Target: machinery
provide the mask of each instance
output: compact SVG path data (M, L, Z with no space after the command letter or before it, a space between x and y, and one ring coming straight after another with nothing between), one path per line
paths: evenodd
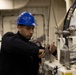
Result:
M58 60L57 61L55 57L51 55L49 61L45 61L44 63L44 67L43 65L44 69L45 75L76 75L76 36L72 36L72 34L74 34L76 30L74 27L69 27L68 30L60 32L59 34L62 34L60 35L65 34L69 34L70 32L71 35L67 37L67 39L68 45L65 45L66 39L62 37L61 36L58 40L57 38L58 47L57 45L58 56ZM50 61L51 59L51 63Z
M57 40L57 46L58 60L57 60L53 57L50 56L53 60L49 59L49 60L44 62L44 66L43 66L45 74L46 75L76 75L76 35L75 37L76 33L76 20L75 22L76 15L74 15L76 12L76 11L74 11L76 7L76 0L74 0L74 2L72 6L70 8L67 14L66 15L64 22L63 31L60 31L58 28L57 24L56 24L58 32L57 30L56 34L60 36L59 37ZM49 61L50 60L51 60L51 62ZM50 74L49 72L50 70Z
M66 66L66 68L69 68L70 70L71 64L75 64L76 62L76 36L72 36L73 33L74 34L76 30L75 27L69 27L68 30L71 35L71 36L68 36L67 39L68 45L66 45L64 44L62 48L61 50L60 48L60 63Z

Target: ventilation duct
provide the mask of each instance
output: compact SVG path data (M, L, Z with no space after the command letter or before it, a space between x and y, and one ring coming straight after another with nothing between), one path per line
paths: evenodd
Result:
M18 9L25 6L28 2L30 0L0 0L0 10L7 10L14 9Z

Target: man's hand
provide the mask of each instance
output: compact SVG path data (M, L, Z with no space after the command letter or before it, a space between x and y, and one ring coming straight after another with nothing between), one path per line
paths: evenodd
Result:
M44 57L45 54L45 50L43 49L39 49L39 53L38 57L40 58Z

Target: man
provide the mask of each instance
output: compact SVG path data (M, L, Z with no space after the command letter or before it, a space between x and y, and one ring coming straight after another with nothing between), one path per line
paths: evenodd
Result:
M42 58L43 57L45 53L44 54L44 49L39 49L37 45L29 41L31 38L33 34L34 28L34 26L36 26L35 20L32 14L28 12L24 12L22 13L18 16L17 23L18 32L15 34L11 32L6 33L3 37L2 40L1 50L2 62L2 68L1 75L38 75L39 59L40 58Z

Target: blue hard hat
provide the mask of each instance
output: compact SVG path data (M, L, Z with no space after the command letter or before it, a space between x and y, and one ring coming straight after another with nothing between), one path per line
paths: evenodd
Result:
M36 24L34 16L30 13L28 12L24 12L20 14L17 19L17 25L21 25L28 26L35 26Z

